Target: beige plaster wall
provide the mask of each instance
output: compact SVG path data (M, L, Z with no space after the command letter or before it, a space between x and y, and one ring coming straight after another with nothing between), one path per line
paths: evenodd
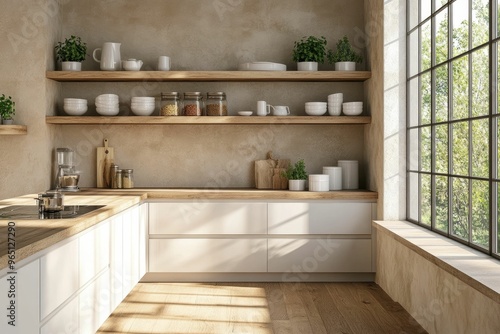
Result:
M54 100L58 90L57 84L45 81L45 69L53 67L53 59L52 48L60 28L60 17L59 4L53 0L36 1L32 0L16 1L1 0L0 23L0 93L12 96L16 103L16 114L14 118L16 124L24 124L28 126L28 134L21 136L0 136L0 199L12 197L24 194L43 191L50 188L50 177L51 173L53 129L45 125L45 116L47 112L54 109Z
M63 35L78 34L88 43L90 53L107 41L120 42L122 57L142 59L145 63L143 69L154 69L158 55L171 55L173 70L235 70L240 63L251 61L271 61L285 63L291 71L296 69L290 55L294 41L309 35L325 35L331 48L345 34L354 40L358 27L364 27L364 2L360 0L351 1L347 7L343 1L317 0L312 1L282 0L232 1L226 0L204 1L166 1L158 0L134 1L71 1L63 5ZM95 147L100 146L104 137L109 138L112 146L116 148L116 159L120 166L135 169L136 186L187 187L253 187L253 160L265 158L266 152L272 149L278 157L295 160L305 158L309 173L320 173L322 166L336 164L338 159L356 159L365 167L371 163L366 153L369 147L364 140L364 126L265 126L57 126L56 146L67 146L76 149L79 157L79 169L83 171L81 186L95 186ZM83 97L89 99L91 106L89 114L94 114L93 99L101 93L117 93L120 97L120 115L129 115L128 103L131 96L159 96L162 91L224 91L228 95L229 114L234 115L240 110L255 110L256 100L265 100L274 105L289 105L294 115L304 115L303 104L308 101L326 101L327 95L336 92L344 92L346 101L365 100L363 83L90 83L62 83L62 93L58 101L59 108L50 111L59 114L63 97ZM97 70L99 65L90 58L83 63L83 70ZM365 188L366 168L361 169L361 186ZM324 64L320 69L333 69L330 65ZM362 42L358 48L365 50ZM359 69L368 68L363 63ZM372 112L367 107L365 114Z

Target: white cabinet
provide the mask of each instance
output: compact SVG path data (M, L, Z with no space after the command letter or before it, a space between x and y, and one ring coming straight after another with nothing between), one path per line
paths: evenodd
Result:
M79 307L78 298L74 298L64 306L49 320L41 327L40 334L56 334L75 333L79 333Z
M267 240L263 238L261 239L236 239L232 238L216 239L208 239L199 238L195 239L152 239L149 243L149 272L203 272L207 273L220 272L267 272Z
M108 268L102 273L89 285L79 294L79 324L80 334L94 334L97 330L104 322L112 312L111 306L110 289L110 270Z
M110 219L110 272L110 286L111 310L117 307L126 295L123 288L123 219L122 215L116 215Z
M123 272L122 276L123 280L123 289L126 295L135 285L139 280L139 250L140 212L139 205L125 211L123 215L123 240L122 244L123 264Z
M109 222L106 221L99 224L96 228L92 228L87 232L83 232L82 236L79 237L79 277L80 287L87 283L103 270L109 267L109 259L110 247L109 243L110 237Z

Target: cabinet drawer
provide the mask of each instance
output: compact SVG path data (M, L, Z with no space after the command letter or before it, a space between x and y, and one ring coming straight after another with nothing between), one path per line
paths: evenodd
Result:
M267 239L150 239L149 244L149 272L267 272Z
M80 287L81 287L92 279L101 271L108 267L110 259L109 254L110 250L109 243L110 238L109 221L106 221L99 224L97 228L94 228L82 235L79 239L79 255L80 267L79 271L80 279Z
M268 242L269 249L268 256L269 260L268 264L269 272L314 273L314 272L323 273L334 272L355 273L360 272L367 273L372 271L371 266L371 256L372 252L370 239L326 239L270 239Z
M109 293L110 289L110 271L106 270L80 293L79 298L79 319L80 334L94 334L108 317L111 313L111 297Z
M232 202L206 203L180 203L150 203L149 212L149 234L267 234L267 203L236 203Z
M268 208L269 230L269 234L371 234L372 207L372 203L270 203Z
M41 334L49 334L72 333L79 333L79 308L78 299L79 298L75 297L54 316L48 322L44 324L40 331Z

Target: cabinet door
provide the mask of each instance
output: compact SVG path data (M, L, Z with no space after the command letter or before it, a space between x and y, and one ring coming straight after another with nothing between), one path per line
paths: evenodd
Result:
M268 254L269 259L268 264L269 272L314 273L314 272L321 273L341 272L348 273L368 273L372 271L371 264L371 239L335 239L323 238L321 239L270 239L268 242L269 249Z
M110 284L110 270L108 269L96 279L79 294L79 314L80 334L94 334L98 329L101 326L111 313Z
M269 234L371 234L371 221L372 203L344 203L340 202L322 203L269 203L268 213Z
M111 306L113 310L119 305L125 296L123 288L124 281L123 276L123 219L122 215L115 215L110 221L111 244L110 265L111 275L110 279L111 289Z
M148 203L140 205L140 220L139 243L139 280L146 274L147 266L147 251L148 229L148 214L149 216Z
M196 202L180 203L150 203L150 210L149 233L152 234L267 234L267 203L221 202L199 203Z
M40 331L41 334L56 334L75 333L79 333L79 314L78 309L79 305L78 301L78 297L75 297L56 314L46 323L42 327Z
M139 206L137 206L127 210L122 214L123 220L123 284L124 294L127 295L139 280L139 231L140 221Z
M43 319L65 301L79 289L79 272L78 268L79 248L79 244L78 239L74 239L66 243L51 251L40 259L40 270L41 274L40 278L41 300L41 318Z
M79 256L80 266L79 270L80 278L80 287L81 287L91 280L100 272L109 266L110 238L109 225L109 221L104 221L88 231L83 233L79 238Z
M149 272L267 272L267 239L151 239L149 242Z

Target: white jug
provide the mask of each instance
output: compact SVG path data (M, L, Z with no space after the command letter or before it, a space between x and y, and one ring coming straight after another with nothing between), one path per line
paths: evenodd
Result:
M100 63L100 69L107 71L114 71L121 70L122 66L121 61L120 49L121 43L105 42L102 48L98 48L93 51L93 57L95 61ZM99 49L101 52L101 59L97 59L96 54Z

